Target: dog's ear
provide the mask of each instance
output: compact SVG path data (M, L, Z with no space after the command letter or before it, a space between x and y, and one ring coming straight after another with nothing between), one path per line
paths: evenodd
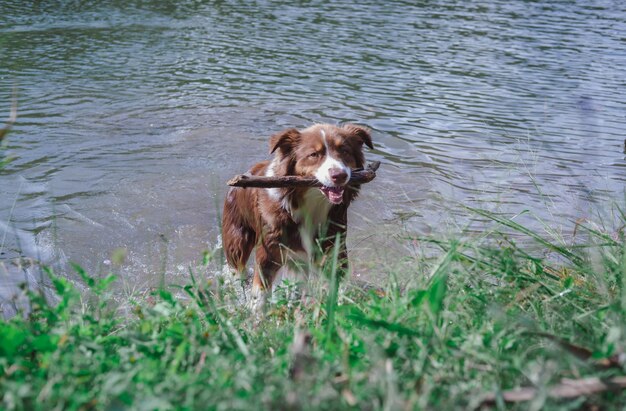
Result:
M292 147L296 144L300 137L300 132L294 128L290 128L274 135L270 139L270 154L275 152L279 147L284 154L290 152Z
M345 124L342 128L346 131L351 135L359 139L361 143L367 145L370 149L374 149L369 129L364 127L352 124Z

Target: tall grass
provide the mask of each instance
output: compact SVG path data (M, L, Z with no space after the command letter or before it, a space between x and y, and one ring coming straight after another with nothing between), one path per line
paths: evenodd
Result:
M534 254L515 245L517 237L498 232L479 240L410 239L442 249L437 259L415 259L413 273L381 272L377 276L390 279L384 288L367 290L347 283L337 289L336 265L300 302L288 299L290 284L280 287L265 317L260 319L233 303L235 290L217 280L199 284L193 271L186 286L160 289L144 300L134 302L131 314L120 316L108 290L115 277L93 279L78 266L74 267L90 291L81 295L70 281L46 269L60 299L54 306L38 293L24 289L30 300L30 310L0 324L0 409L352 409L467 409L481 406L508 407L507 389L533 388L526 402L511 405L525 409L574 409L588 406L623 407L626 402L624 390L604 390L600 394L560 397L549 390L565 379L578 380L596 376L606 381L626 373L624 362L626 326L626 258L623 226L613 233L590 226L579 227L588 234L585 243L569 246L554 244L510 220L479 210L472 211L539 243ZM398 278L410 278L400 285Z

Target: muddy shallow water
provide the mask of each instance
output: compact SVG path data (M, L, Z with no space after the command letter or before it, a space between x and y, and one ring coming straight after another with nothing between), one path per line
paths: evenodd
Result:
M372 127L375 147L366 157L383 162L378 179L366 186L351 211L350 251L360 270L367 273L372 264L392 264L413 251L399 239L405 234L441 234L469 225L479 227L481 221L460 206L468 205L513 215L525 209L567 234L576 220L623 197L626 163L623 150L626 121L626 7L610 1L375 2L337 2L135 1L31 2L4 0L0 17L0 113L9 113L11 90L17 84L20 117L3 150L14 160L0 172L0 275L4 284L19 282L28 271L15 267L16 256L42 260L64 272L68 261L78 262L92 273L108 272L114 250L126 249L125 265L117 268L129 289L154 284L163 271L168 282L186 274L188 266L199 263L203 251L218 246L218 219L227 178L268 157L267 137L283 128L321 122L354 122ZM520 216L520 223L535 224L529 216Z

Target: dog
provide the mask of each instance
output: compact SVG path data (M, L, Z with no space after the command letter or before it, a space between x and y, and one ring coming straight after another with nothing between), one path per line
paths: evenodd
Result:
M314 176L324 187L266 188L230 188L224 202L222 225L222 237L224 253L230 269L241 276L245 276L247 260L256 246L255 263L252 284L252 296L263 300L272 286L279 269L286 265L292 266L301 263L321 262L329 251L338 246L338 266L344 273L348 267L347 253L345 240L347 227L347 210L352 201L357 197L360 187L348 185L353 170L362 169L364 165L363 145L373 149L371 135L367 128L351 124L340 126L325 124L317 124L302 130L291 128L270 137L270 154L274 154L272 160L257 163L247 173L257 176Z

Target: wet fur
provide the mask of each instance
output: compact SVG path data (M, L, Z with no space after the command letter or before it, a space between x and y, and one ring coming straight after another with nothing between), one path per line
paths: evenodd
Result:
M332 249L338 233L340 238L339 255L341 267L345 269L348 263L345 241L347 226L347 209L358 194L359 187L346 187L343 182L331 184L344 188L342 203L333 205L318 188L230 188L225 200L223 215L222 237L227 262L237 273L244 274L249 255L256 248L253 290L270 290L278 270L297 254L306 253L309 260L320 261L319 248L325 253ZM308 176L317 176L328 181L333 180L323 168L331 165L330 173L336 177L340 162L349 170L364 168L363 144L373 149L369 131L362 127L348 124L340 127L320 123L304 130L289 129L270 137L270 152L274 155L272 160L255 164L249 171L250 175L281 176L293 175Z

